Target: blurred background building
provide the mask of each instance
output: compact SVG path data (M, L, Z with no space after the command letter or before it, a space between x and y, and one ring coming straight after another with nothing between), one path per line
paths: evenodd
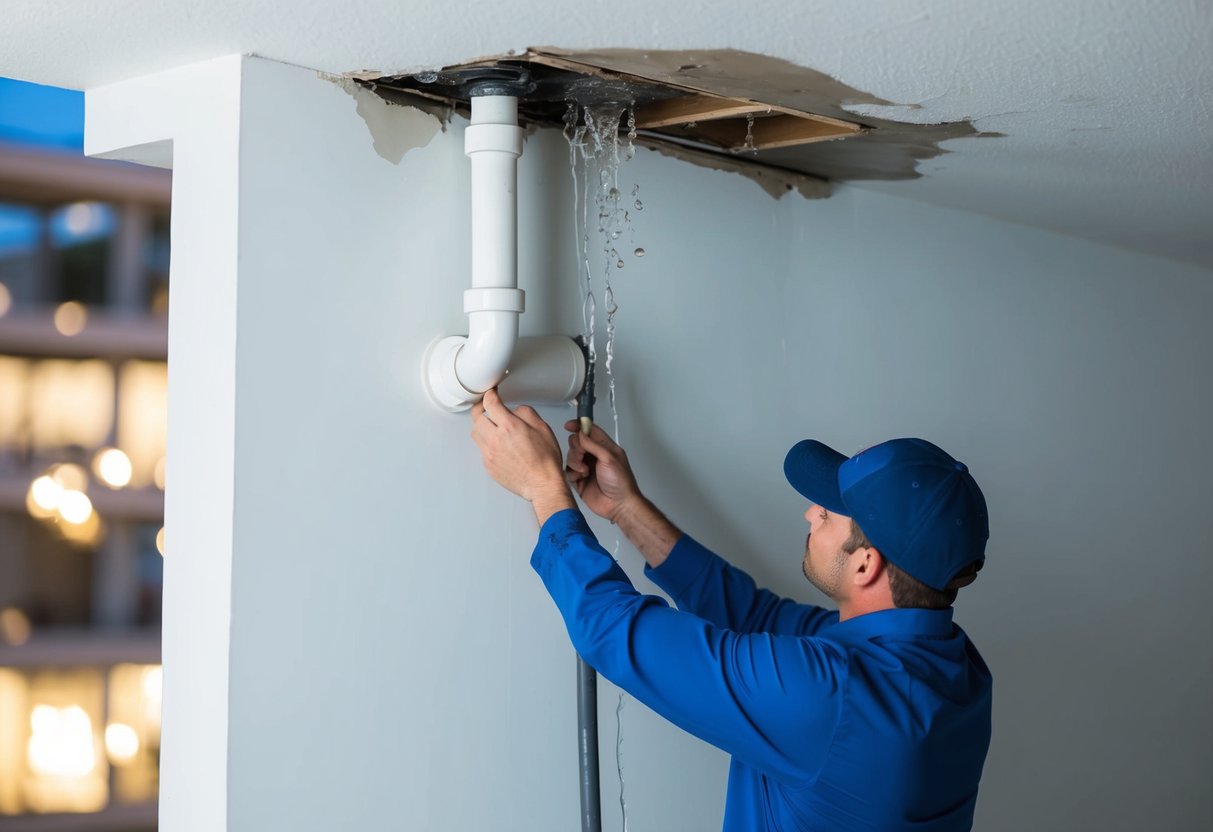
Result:
M160 722L160 638L165 460L170 172L83 157L83 94L0 79L0 830L148 830L156 827Z

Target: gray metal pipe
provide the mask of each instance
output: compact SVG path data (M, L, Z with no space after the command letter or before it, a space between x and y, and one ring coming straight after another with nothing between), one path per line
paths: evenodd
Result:
M601 815L598 744L597 695L597 672L578 655L577 680L579 760L582 832L601 832Z

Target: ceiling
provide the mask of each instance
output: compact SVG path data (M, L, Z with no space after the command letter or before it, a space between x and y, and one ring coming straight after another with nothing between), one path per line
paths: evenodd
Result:
M590 4L529 0L500 4L395 0L50 0L6 0L0 35L0 75L80 90L224 54L247 53L334 73L369 71L385 74L434 68L540 45L587 51L609 47L661 50L735 49L768 55L823 73L864 94L846 108L862 117L916 123L971 121L977 131L1005 134L997 139L958 138L943 142L944 154L919 162L920 178L854 185L1213 267L1213 4L1201 0L778 0L757 6L730 0L690 0L661 4L640 0Z

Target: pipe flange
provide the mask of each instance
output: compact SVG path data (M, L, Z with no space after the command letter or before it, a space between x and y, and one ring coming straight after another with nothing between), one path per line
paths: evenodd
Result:
M520 98L534 91L537 84L531 79L530 72L526 68L504 65L473 67L434 72L420 73L413 76L413 80L421 84L451 87L458 87L458 94L467 98L482 96L508 96Z
M468 410L482 396L467 390L459 381L454 367L459 353L467 342L467 338L459 336L439 336L432 341L425 351L422 362L422 375L423 387L431 403L439 409L449 413L459 413Z

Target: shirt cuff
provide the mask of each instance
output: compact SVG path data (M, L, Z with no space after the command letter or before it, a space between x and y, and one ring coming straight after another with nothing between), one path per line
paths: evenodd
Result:
M568 547L570 537L584 535L593 539L593 534L581 512L576 507L558 511L551 515L540 528L536 545L532 553L531 566L542 573L546 561L555 556L562 556Z
M677 600L719 557L686 534L682 535L662 564L655 568L645 565L644 574L671 597Z

